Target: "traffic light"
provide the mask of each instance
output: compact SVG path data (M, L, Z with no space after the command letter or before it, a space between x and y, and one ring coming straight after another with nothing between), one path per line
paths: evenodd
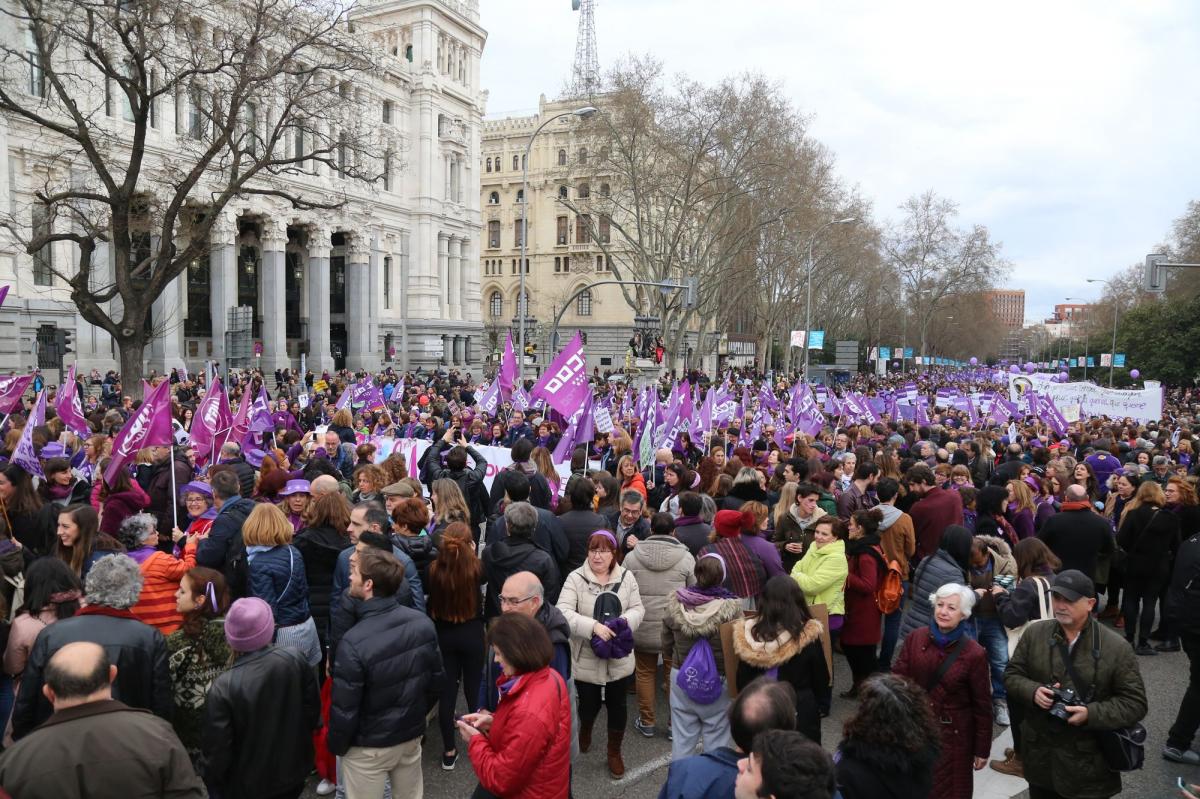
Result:
M73 331L62 329L56 329L56 342L60 358L73 352Z
M1165 291L1166 269L1159 265L1169 260L1165 254L1148 254L1145 259L1144 278L1144 289L1148 292L1161 293Z
M687 309L693 309L697 307L699 301L698 296L698 279L694 277L689 277L685 279L684 288L684 307Z

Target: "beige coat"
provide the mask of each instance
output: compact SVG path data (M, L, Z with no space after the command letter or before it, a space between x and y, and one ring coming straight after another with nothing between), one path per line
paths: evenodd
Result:
M635 575L617 564L608 580L602 586L586 562L567 576L559 596L556 606L563 614L571 630L572 673L575 681L601 685L630 676L634 670L634 657L632 653L621 659L600 659L593 653L590 643L594 625L593 610L597 595L621 583L618 593L622 608L622 616L635 634L645 613Z

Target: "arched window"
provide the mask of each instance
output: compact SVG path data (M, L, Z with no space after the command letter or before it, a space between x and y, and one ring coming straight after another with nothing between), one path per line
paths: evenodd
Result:
M565 186L559 186L558 198L564 200L568 198L568 188Z
M602 183L599 190L602 197L606 197L610 196L610 184L606 183Z
M520 157L517 155L513 155L512 166L513 171L519 171L521 167L520 166Z
M486 172L491 173L492 171L492 160L490 157L486 159Z
M489 193L488 199L488 203L493 205L499 203L499 195L497 191L493 191Z
M580 316L590 316L592 313L592 295L590 289L588 289L579 294L576 300L576 313Z
M490 296L489 301L489 312L491 317L498 318L502 316L503 312L503 299L500 291L495 289Z
M602 146L599 152L599 158L601 163L607 161L609 157L609 148L606 146Z
M524 198L524 190L520 188L517 192L516 201L518 203L524 203L525 199Z
M579 163L582 165L586 165L588 156L588 152L586 147L580 149L579 154Z
M582 199L590 197L590 187L588 183L583 183L578 186L577 193L578 198Z
M558 152L558 166L565 166L567 163L567 153L565 149L560 149Z

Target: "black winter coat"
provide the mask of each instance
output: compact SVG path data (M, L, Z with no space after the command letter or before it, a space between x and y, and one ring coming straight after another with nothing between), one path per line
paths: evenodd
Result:
M442 467L440 457L442 452L450 448L449 444L443 440L438 440L427 452L421 465L422 482L431 487L437 479L452 479L459 487L467 503L471 516L472 534L478 539L480 526L486 521L489 499L484 483L486 474L487 462L474 447L467 446L467 454L474 462L474 467L457 470Z
M434 623L420 613L397 605L392 597L379 597L363 601L358 622L342 638L333 670L332 698L329 716L328 747L333 754L344 755L351 746L389 747L417 738L424 734L426 713L437 701L444 676Z
M217 676L207 696L202 748L207 759L206 780L218 786L224 799L256 799L279 794L304 782L314 765L312 731L320 726L320 699L315 673L297 649L270 646L261 650L238 656L231 669Z
M485 617L492 618L500 614L498 598L504 582L509 577L519 572L528 571L536 575L543 585L546 603L554 604L557 600L562 580L552 557L529 540L515 537L507 537L486 547L482 558L487 584L485 599Z
M183 453L178 453L168 462L152 465L145 489L150 500L149 511L154 514L157 520L157 529L159 533L169 536L175 525L176 511L180 518L187 519L186 509L178 507L178 491L192 479L193 470ZM175 490L172 492L172 467L175 475Z
M928 799L932 789L934 750L914 753L894 748L884 748L871 743L847 739L839 745L840 754L836 767L837 784L843 799Z
M216 569L224 574L232 599L244 598L249 595L248 573L241 527L256 504L252 500L242 497L228 499L214 519L208 536L199 542L197 550L197 565Z
M1095 581L1098 556L1110 556L1115 547L1111 526L1104 517L1089 510L1063 510L1047 519L1037 535L1062 562L1061 570L1076 569Z
M222 461L220 463L231 467L236 471L240 486L240 496L249 498L253 495L255 487L255 469L243 457L239 456L238 457Z
M128 611L105 609L65 619L41 629L31 649L12 717L14 738L22 737L51 716L53 709L42 693L44 671L50 657L67 644L82 641L94 642L104 647L111 661L119 669L112 691L114 698L131 707L148 710L170 722L174 707L166 641L158 630L136 619Z
M531 474L526 472L530 485L529 502L536 507L549 510L551 506L551 492L548 482L544 476L537 472ZM505 499L507 481L514 471L515 464L499 472L494 478L488 501L490 516L498 515L500 503Z
M1142 505L1128 512L1121 524L1117 537L1118 546L1126 553L1125 564L1126 575L1132 580L1150 580L1167 576L1170 572L1170 564L1180 540L1179 516L1166 510L1147 505Z
M1169 618L1182 634L1193 636L1200 635L1200 533L1196 533L1181 543L1176 557L1173 576L1168 591L1166 601L1166 611Z
M728 495L716 501L718 510L739 510L745 502L754 501L768 505L768 496L757 483L744 483L733 486Z
M567 545L567 552L563 573L567 574L581 566L587 557L587 542L591 535L598 530L612 529L609 520L599 514L589 510L571 510L558 517Z
M306 527L296 535L293 544L300 552L303 558L308 588L309 610L317 626L318 634L323 645L327 644L332 598L333 575L341 552L352 545L347 535L343 532L325 527Z
M570 573L566 567L569 561L569 544L560 519L548 510L536 508L538 515L538 524L533 535L533 541L536 546L551 555L559 569L560 574ZM505 517L501 514L491 523L486 540L489 545L508 536Z

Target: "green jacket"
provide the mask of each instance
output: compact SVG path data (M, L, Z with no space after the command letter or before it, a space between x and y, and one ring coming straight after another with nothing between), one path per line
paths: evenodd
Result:
M1021 753L1025 776L1029 783L1055 792L1069 799L1108 799L1122 790L1120 773L1108 769L1092 732L1122 728L1142 720L1149 710L1143 681L1131 646L1119 634L1091 619L1082 631L1071 655L1075 670L1087 687L1095 686L1094 701L1087 702L1088 720L1083 727L1070 726L1033 704L1034 691L1040 686L1058 684L1078 690L1068 675L1056 644L1066 639L1057 620L1031 621L1008 662L1004 677L1009 703L1022 703L1023 713ZM1099 662L1093 658L1093 645L1099 643Z
M812 545L801 559L794 565L791 575L801 588L809 605L824 604L829 615L840 615L845 613L844 596L844 588L848 573L848 563L845 552L845 541L836 540L820 548Z

